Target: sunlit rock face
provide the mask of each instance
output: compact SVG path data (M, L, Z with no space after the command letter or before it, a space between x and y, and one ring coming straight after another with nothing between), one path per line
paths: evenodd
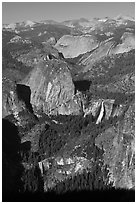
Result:
M135 49L135 35L132 33L125 32L122 36L121 39L122 43L120 43L116 46L113 46L115 47L111 49L109 55L114 54L122 53L127 52L133 49Z
M114 125L113 125L97 136L96 141L96 145L101 148L103 146L104 152L105 150L104 157L104 163L108 165L108 167L110 174L109 182L112 182L114 187L119 188L128 189L135 188L135 177L134 173L135 163L135 151L134 147L135 141L135 137L134 116L135 111L134 106L134 102L132 102L126 112L123 119L119 121Z
M73 98L74 94L74 85L72 81L71 75L69 71L68 67L66 63L60 60L59 60L54 59L47 62L43 62L38 65L22 83L23 83L29 86L31 90L31 97L30 101L33 107L34 111L38 111L49 114L67 114L73 112L73 110L77 104L75 104L75 101L71 102ZM68 105L67 104L73 108L68 107L64 107Z
M58 110L58 114L65 115L79 115L81 110L81 107L77 100L78 99L73 99L75 98L72 99L66 103L65 103L60 106L59 106Z
M111 38L107 40L100 43L98 47L92 52L90 52L86 57L86 55L80 58L82 59L79 60L79 64L81 65L84 65L85 66L83 70L83 72L85 72L91 69L94 63L98 61L102 58L108 55L114 43Z
M90 36L92 35L75 36L68 35L64 35L63 37L58 40L55 46L58 51L63 53L63 56L66 58L72 58L76 57L81 54L83 54L90 51L94 49L98 46L98 43L95 37Z
M89 102L91 103L86 107L84 107L84 118L87 115L92 114L95 118L98 114L97 125L100 121L101 122L102 119L105 114L105 119L108 120L112 114L113 109L113 105L115 102L115 100L113 99L93 99Z
M54 166L54 172L52 168L50 174L46 181L45 179L44 186L44 190L45 192L49 190L47 189L52 189L55 185L56 187L56 182L61 182L65 179L72 177L78 173L80 174L81 173L86 169L89 168L91 168L92 164L92 160L90 161L88 160L84 157L78 157L78 156L71 158L72 157L64 158L56 158L56 159L52 161ZM49 169L49 163L46 159L44 162L43 160L41 164L40 165L41 173L43 173L43 169ZM43 163L43 167L42 169L42 165Z
M50 37L47 42L48 43L51 45L55 45L56 43L56 39L54 37Z
M126 108L126 104L124 103L117 104L115 99L104 99L98 98L100 99L92 99L88 105L84 105L83 107L84 117L86 117L88 115L92 115L97 125L102 122L105 121L112 119L115 117L119 117L123 115Z
M135 49L135 38L134 34L130 33L124 33L120 40L121 41L120 43L116 43L113 39L114 38L110 38L100 43L98 47L92 52L90 52L84 56L80 57L79 61L79 65L84 65L83 73L89 70L92 70L93 65L98 62L105 57L108 56L116 55L116 54L129 52L130 50Z
M8 79L4 78L3 79L3 84L2 84L3 86L2 90L3 94L2 105L2 116L3 118L7 116L8 115L12 114L16 116L14 117L18 117L18 113L23 110L25 109L25 103L23 101L19 100L17 93L17 89L16 84Z

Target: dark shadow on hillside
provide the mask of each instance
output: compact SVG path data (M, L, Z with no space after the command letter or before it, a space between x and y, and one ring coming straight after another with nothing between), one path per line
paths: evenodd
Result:
M57 195L56 200L60 201L75 202L105 202L124 202L135 201L135 191L131 190L116 190L112 188L113 189L107 190L98 190L88 191L88 190L68 192L61 195Z
M17 84L17 93L19 100L20 100L24 101L26 106L31 113L33 113L33 109L31 103L30 102L31 92L30 87L22 84Z
M7 200L9 195L15 194L22 191L23 185L22 181L21 180L21 176L24 169L22 165L21 164L21 158L19 153L21 145L21 142L18 133L17 127L6 119L2 119L2 195L3 199L1 200L5 201Z
M53 192L43 193L33 193L17 194L15 198L11 196L10 198L9 196L9 201L13 201L32 202L134 202L135 200L135 191L133 190L116 190L112 189L114 190L100 191L96 190L92 191L88 191L82 190L84 191L78 191L68 192L64 194L58 194Z
M86 80L83 80L79 81L73 81L75 88L75 93L76 91L77 90L82 92L87 91L90 89L91 81Z
M102 190L85 191L87 190L81 191L73 191L75 192L71 193L72 192L64 194L60 197L60 195L57 196L57 200L64 201L73 202L103 202L101 201L110 202L114 202L135 201L135 192L131 190L118 190L113 189L109 190Z

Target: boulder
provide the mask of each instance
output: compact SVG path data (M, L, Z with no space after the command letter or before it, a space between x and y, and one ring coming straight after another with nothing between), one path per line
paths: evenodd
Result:
M56 43L56 39L54 37L50 37L47 42L48 43L51 45L55 45Z

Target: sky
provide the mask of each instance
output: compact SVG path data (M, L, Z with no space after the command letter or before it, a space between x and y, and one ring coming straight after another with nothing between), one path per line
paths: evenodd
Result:
M46 20L52 20L50 19L60 22L66 20L84 18L91 19L95 17L103 18L104 17L115 17L119 15L119 14L123 15L127 15L133 17L135 16L135 3L133 2L3 2L2 5L2 23L7 24L5 23L10 23L21 22L27 20L37 21Z

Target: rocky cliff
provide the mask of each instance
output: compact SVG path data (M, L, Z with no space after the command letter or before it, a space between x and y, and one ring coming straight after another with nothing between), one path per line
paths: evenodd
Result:
M3 87L2 89L3 93L2 108L2 116L3 118L7 116L7 115L14 114L17 118L18 113L26 108L24 101L19 100L17 92L17 88L15 83L6 78L3 78L3 84L2 82Z
M104 149L105 153L104 154L104 163L108 165L108 167L110 174L109 182L112 182L115 187L118 188L124 188L128 189L136 187L135 186L135 177L134 173L135 157L135 146L134 148L135 140L134 117L134 102L132 102L129 106L123 118L114 125L112 125L107 129L97 136L96 141L97 146Z
M38 164L44 181L44 191L46 192L50 189L58 188L63 182L67 182L70 178L73 179L77 175L83 175L85 171L93 173L95 164L101 169L103 174L101 178L106 186L111 185L117 189L134 189L135 185L134 166L135 159L134 138L134 100L130 102L116 105L114 100L104 100L98 101L92 101L92 112L88 115L86 115L84 120L80 117L70 122L71 120L64 118L57 118L48 124L44 131L44 124L39 126L35 126L25 139L25 141L32 141L32 151L38 151L41 156L41 159ZM33 167L32 162L29 168L30 169ZM25 168L29 167L25 164L23 164ZM50 146L51 144L52 151L50 151ZM61 136L63 140L60 140Z
M78 64L85 67L83 70L85 72L91 69L93 65L102 59L108 56L113 56L120 53L125 53L130 51L131 50L135 49L135 35L132 33L124 32L122 36L115 40L114 36L100 42L96 39L98 38L91 36L93 35L73 36L64 36L59 40L55 46L60 52L62 52L65 58L75 58L79 56Z
M39 63L34 69L21 83L26 85L30 87L31 91L31 97L30 101L33 107L34 112L38 111L42 113L53 114L61 114L65 115L72 114L78 114L80 108L78 103L73 100L74 96L74 87L68 65L64 62L60 60L53 59L48 61Z
M98 47L99 44L95 37L91 36L92 35L75 36L69 35L65 35L67 36L64 36L58 40L55 46L58 51L63 53L63 56L66 58L73 58L90 51Z

